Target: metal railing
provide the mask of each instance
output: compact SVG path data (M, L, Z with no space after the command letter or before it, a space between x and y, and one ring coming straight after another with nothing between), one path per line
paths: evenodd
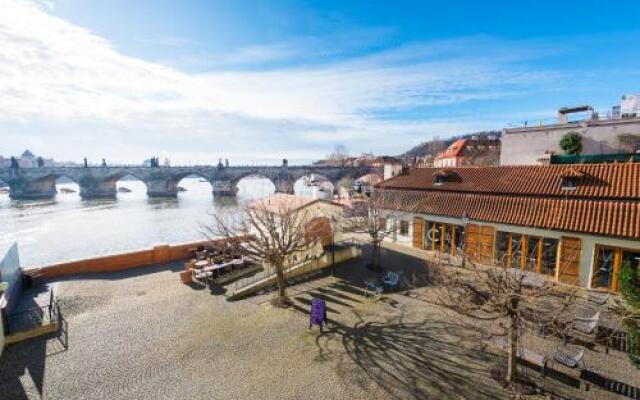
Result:
M276 277L276 271L274 267L270 266L265 268L263 263L264 270L253 275L234 282L229 289L230 294L231 296L242 290L259 282ZM322 266L322 264L312 261L317 261L322 257L326 255L331 255L331 250L323 252L321 255L305 260L303 260L299 263L284 269L285 279L288 273L289 274L295 271L297 276L307 275L307 274L327 268L329 266ZM354 238L348 238L333 244L334 251L340 248L353 247L361 248L363 242Z
M7 333L12 334L36 328L51 323L58 323L61 318L59 307L55 299L53 291L51 291L50 296L49 303L45 305L31 307L17 311L7 316Z
M603 112L595 110L593 111L588 111L572 114L573 117L569 117L567 122L571 123L603 121L622 121L635 117L624 117L620 114L614 113L610 110ZM544 118L540 118L515 122L507 123L507 129L512 128L531 128L540 126L559 125L561 121L556 117L546 117ZM640 117L639 115L634 118Z

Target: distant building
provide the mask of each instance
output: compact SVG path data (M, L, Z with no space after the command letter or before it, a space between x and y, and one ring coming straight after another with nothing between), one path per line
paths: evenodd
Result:
M332 221L340 220L344 212L345 205L341 203L330 200L295 195L282 193L274 193L269 196L252 202L248 207L256 209L260 213L264 212L273 214L277 218L292 213L300 212L301 218L303 218L300 222L309 234L319 234L321 241L324 246L330 244L334 229Z
M640 95L628 95L623 97L620 105L615 106L605 115L601 115L588 105L570 108L564 107L558 110L558 119L557 123L545 125L527 126L516 128L504 128L502 138L502 149L500 157L500 165L539 164L545 164L549 162L552 155L564 154L559 144L561 140L568 132L577 132L581 137L582 150L581 154L591 155L600 154L628 154L640 152Z
M445 167L455 167L479 165L497 165L499 161L501 144L499 139L494 137L473 137L469 139L461 139L457 140L444 151L433 159L433 166L438 168Z
M384 179L378 174L374 173L370 173L363 176L355 180L354 185L354 189L357 193L361 193L367 195L369 195L376 184L380 183Z
M382 168L384 164L386 156L375 156L370 153L363 153L362 155L355 157L333 158L329 158L315 161L312 165L321 166L333 166L356 167L363 167Z
M20 168L38 168L38 161L39 157L34 154L34 153L27 149L19 157L15 157L17 161ZM11 167L11 156L4 157L0 155L0 167ZM52 158L42 158L43 166L48 167L54 166L56 164Z
M37 166L36 161L37 158L31 151L27 149L22 154L18 160L20 168L30 168L35 167Z
M383 165L383 179L386 180L401 174L407 170L403 161L397 158L391 157L383 157L384 164Z

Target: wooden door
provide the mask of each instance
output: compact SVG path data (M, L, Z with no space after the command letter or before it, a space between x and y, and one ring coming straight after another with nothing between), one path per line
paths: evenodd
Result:
M488 226L481 226L472 224L468 224L466 232L466 253L470 260L478 263L489 264L493 263L495 234L495 228Z
M560 244L560 252L559 267L557 273L559 282L575 285L579 285L579 276L581 249L581 241L579 238L571 237L562 237Z
M424 220L418 216L413 219L413 238L412 243L414 248L422 249L424 240Z

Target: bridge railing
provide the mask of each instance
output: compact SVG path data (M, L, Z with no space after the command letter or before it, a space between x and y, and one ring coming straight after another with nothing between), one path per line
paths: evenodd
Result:
M106 168L161 168L159 169L167 168L217 168L217 165L202 165L198 164L190 165L176 165L153 167L136 164L107 164ZM304 168L320 170L347 169L376 169L376 167L358 166L332 166L324 165L302 164L293 165L289 164L287 168ZM89 164L88 166L80 165L62 165L46 166L42 168L69 169L87 168L96 169L105 168L105 166L93 164ZM243 164L241 165L230 165L224 168L244 168L248 169L257 168L281 168L283 165L275 165ZM40 168L34 167L27 168L21 167L20 170L36 170ZM8 166L4 167L0 167L0 169L12 169Z

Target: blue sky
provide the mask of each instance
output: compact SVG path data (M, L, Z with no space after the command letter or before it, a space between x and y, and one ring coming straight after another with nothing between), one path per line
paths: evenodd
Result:
M2 153L18 153L25 148L60 159L103 158L123 162L136 162L155 153L181 163L214 162L221 157L237 163L282 158L305 160L323 156L337 144L344 144L350 152L399 153L429 138L503 127L539 119L550 121L559 106L589 103L606 112L625 93L640 93L640 2L488 2L467 1L449 2L242 1L0 0L0 101L0 131L4 137Z

